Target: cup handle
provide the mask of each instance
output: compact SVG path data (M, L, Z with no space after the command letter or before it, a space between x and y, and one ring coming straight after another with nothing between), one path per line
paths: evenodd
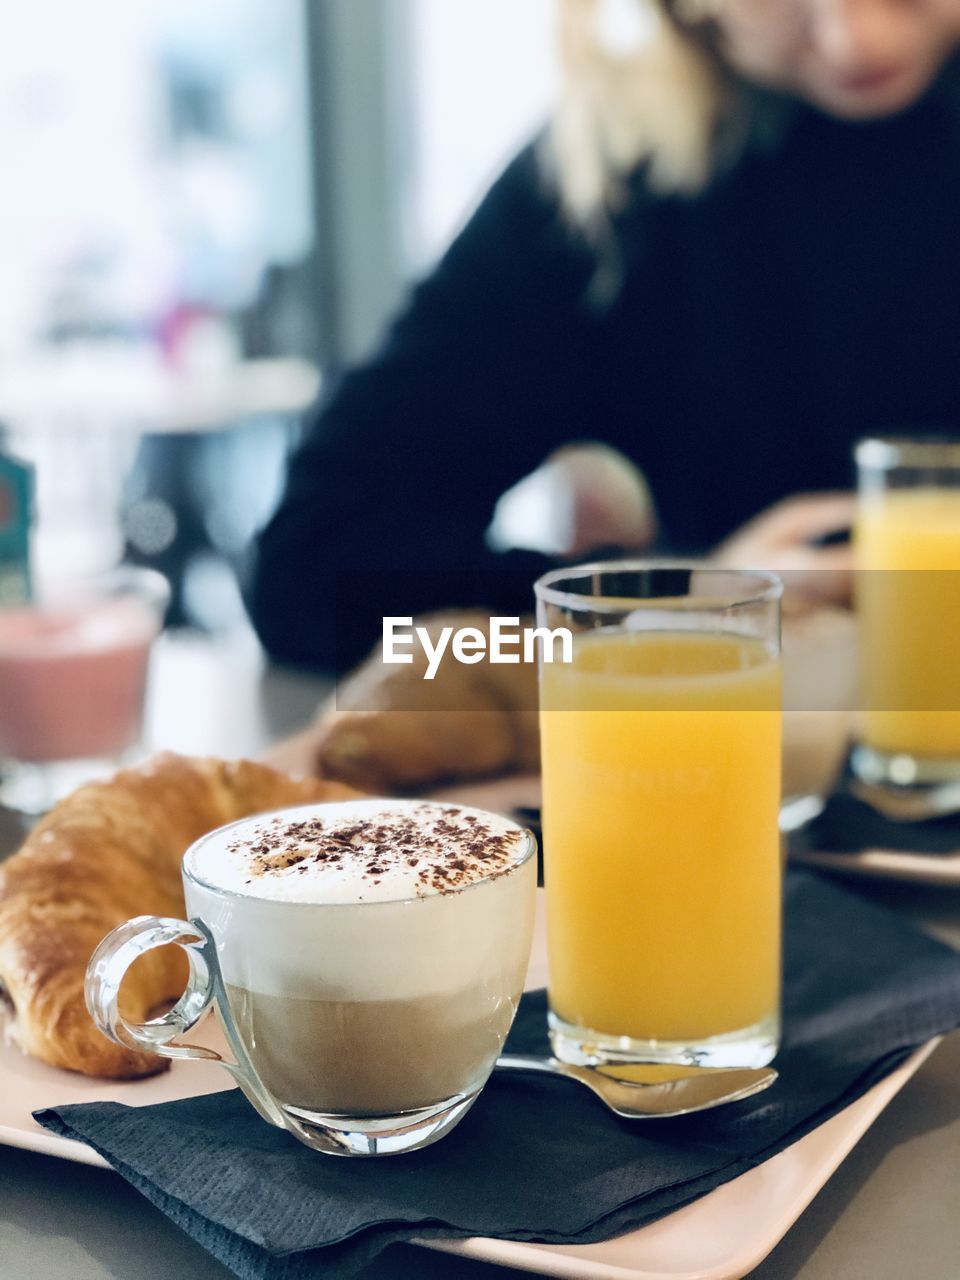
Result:
M226 997L213 938L201 920L189 922L172 918L139 916L114 929L95 949L86 970L85 991L86 1005L97 1027L106 1037L126 1047L172 1059L201 1059L217 1061L230 1073L265 1120L287 1129L287 1120L258 1077L233 1020ZM170 1012L144 1023L129 1022L119 1011L120 990L125 974L137 958L151 950L172 944L179 945L188 958L189 977L184 991ZM198 1024L212 1005L217 1007L225 1035L237 1061L229 1062L214 1050L196 1045L179 1045L172 1042Z

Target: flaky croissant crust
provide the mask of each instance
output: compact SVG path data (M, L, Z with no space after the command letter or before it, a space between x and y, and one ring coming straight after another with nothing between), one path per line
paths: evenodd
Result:
M540 770L536 665L531 663L498 665L485 660L477 665L464 665L454 660L443 661L434 680L425 679L427 659L422 648L413 648L410 664L386 666L379 645L364 663L340 683L335 697L323 708L314 734L313 763L316 772L374 792L416 791L439 782ZM489 638L491 617L483 611L440 612L415 619L435 644L443 627L473 627ZM532 617L520 621L532 625Z
M90 955L108 932L134 915L180 916L185 912L179 864L186 849L203 834L223 824L272 808L347 798L357 793L339 783L314 779L294 780L264 765L247 761L228 762L163 754L137 768L124 769L107 781L84 786L59 803L33 830L19 851L0 866L0 1017L6 1012L7 1034L25 1051L52 1065L94 1076L125 1078L155 1074L168 1064L161 1058L123 1048L105 1038L94 1025L84 1003L84 975ZM142 1022L158 1004L181 994L186 968L180 948L168 947L142 956L131 969L123 988L123 1011L128 1018Z

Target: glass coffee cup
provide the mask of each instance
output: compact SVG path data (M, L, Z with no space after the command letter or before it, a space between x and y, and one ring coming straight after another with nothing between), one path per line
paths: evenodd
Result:
M532 941L536 883L534 836L506 819L474 809L415 801L362 800L302 807L242 820L206 835L189 848L181 866L188 920L137 917L116 929L99 945L87 969L87 1005L100 1030L120 1044L172 1058L219 1058L208 1048L172 1043L214 1006L235 1062L221 1061L262 1117L316 1150L337 1155L383 1155L419 1149L447 1134L472 1105L493 1069L520 1000ZM172 1011L147 1023L129 1023L119 1011L122 977L140 954L172 942L184 949L191 969L186 989Z

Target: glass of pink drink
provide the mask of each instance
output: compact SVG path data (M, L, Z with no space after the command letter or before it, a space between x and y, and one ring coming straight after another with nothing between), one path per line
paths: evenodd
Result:
M25 812L41 812L72 787L114 767L140 743L150 647L160 630L169 592L163 577L149 570L123 567L94 577L67 582L41 584L33 602L0 606L0 802Z

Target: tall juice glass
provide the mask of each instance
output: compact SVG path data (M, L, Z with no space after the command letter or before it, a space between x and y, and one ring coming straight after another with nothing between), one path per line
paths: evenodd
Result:
M859 509L855 535L857 611L860 631L861 701L860 740L852 759L854 770L867 781L897 785L932 784L960 777L960 441L941 439L870 439L858 445Z
M763 1065L775 1055L780 1030L781 880L778 822L781 740L779 633L780 583L773 575L625 562L555 571L536 584L539 624L573 631L572 662L540 665L545 869L548 919L550 1031L555 1054L565 1061L583 1063L636 1059L721 1065Z

